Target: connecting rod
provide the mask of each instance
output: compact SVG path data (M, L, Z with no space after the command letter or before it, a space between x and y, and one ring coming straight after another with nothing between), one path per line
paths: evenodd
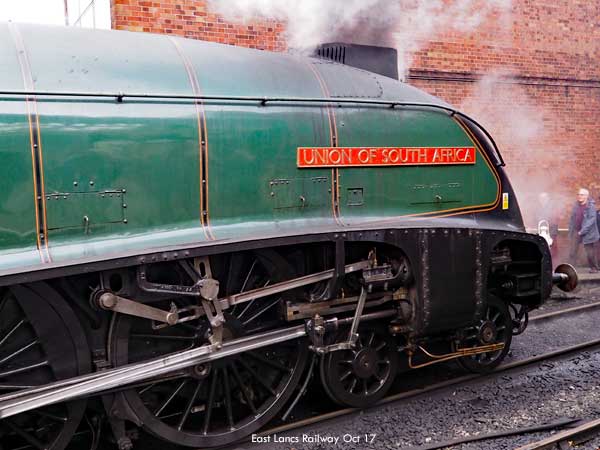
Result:
M45 406L97 394L106 390L123 387L130 384L146 380L200 364L205 364L240 353L283 342L304 337L307 333L305 325L285 328L236 339L219 344L212 344L155 358L141 363L136 363L64 380L0 396L0 419ZM360 317L362 321L379 319L396 315L396 309L367 314ZM339 324L348 324L354 319L351 317L338 320Z

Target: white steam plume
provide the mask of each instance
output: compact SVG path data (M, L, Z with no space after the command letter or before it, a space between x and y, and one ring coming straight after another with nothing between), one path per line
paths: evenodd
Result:
M507 171L519 202L526 226L532 229L536 228L540 208L539 197L540 193L545 192L549 195L554 214L559 219L562 227L566 226L566 216L575 197L568 179L579 172L572 162L570 147L574 144L573 137L557 132L563 119L551 110L551 105L546 106L531 96L529 87L519 83L512 73L506 70L496 70L485 75L472 87L470 93L461 104L461 109L474 118L492 134L507 164ZM585 185L594 190L595 186Z
M303 0L294 1L273 0L208 0L210 9L232 21L249 21L259 19L276 19L286 23L286 39L290 48L301 51L311 50L318 44L328 42L340 41L372 45L383 45L395 47L399 55L399 74L406 74L411 62L411 57L414 52L420 49L424 42L433 40L442 34L455 31L464 33L473 31L493 14L505 19L511 10L512 0Z

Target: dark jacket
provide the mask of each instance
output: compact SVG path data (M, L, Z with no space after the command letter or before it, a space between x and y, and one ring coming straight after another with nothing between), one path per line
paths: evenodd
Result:
M600 240L600 235L597 224L596 217L596 210L594 201L590 198L584 211L582 226L579 234L581 237L581 242L584 244L590 244ZM570 219L569 230L569 236L573 238L578 236L578 230L576 230L576 219L577 209L580 203L576 202L573 208Z

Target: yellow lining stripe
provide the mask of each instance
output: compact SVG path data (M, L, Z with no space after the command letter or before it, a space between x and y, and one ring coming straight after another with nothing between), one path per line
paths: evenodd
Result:
M41 129L36 99L35 95L27 95L25 101L27 110L30 142L32 163L32 173L36 226L36 242L40 257L43 263L48 263L52 261L48 245L48 237L43 159ZM31 67L24 43L17 25L13 23L9 23L9 29L16 47L21 73L25 90L31 92L35 92L35 84L32 76Z
M199 162L199 171L200 221L206 238L214 241L215 237L210 227L209 214L208 191L208 151L209 147L208 142L208 133L205 109L202 100L198 99L194 101L196 110L196 118L198 130ZM174 46L184 65L194 96L201 97L202 93L192 64L175 38L169 36L169 39Z

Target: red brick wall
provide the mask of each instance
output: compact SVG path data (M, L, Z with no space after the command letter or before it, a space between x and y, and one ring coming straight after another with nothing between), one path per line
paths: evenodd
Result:
M531 213L535 208L536 194L542 190L550 191L559 211L567 211L579 186L590 187L595 198L600 194L600 159L595 155L600 142L600 0L513 0L512 11L495 14L473 32L449 31L421 44L420 49L414 54L408 77L409 82L462 108L487 127L495 138L506 161L509 173L518 192L523 212L529 224L533 224ZM112 28L161 33L171 33L187 37L276 51L286 50L285 24L272 20L263 20L242 24L229 22L209 11L204 0L112 0ZM560 226L567 226L563 217Z
M222 17L211 12L207 9L206 2L202 0L111 0L111 16L113 29L158 33L172 34L190 38L205 40L228 44L273 51L284 51L287 47L283 35L284 25L274 20L263 20L246 23L234 23L225 21Z
M485 125L495 138L504 156L511 179L517 190L526 221L533 226L532 212L535 208L537 193L544 190L551 194L558 210L563 212L560 226L567 226L566 214L575 198L575 190L580 186L589 187L596 200L600 194L600 159L596 154L600 138L600 1L546 0L514 0L510 15L492 17L483 27L472 33L449 33L424 44L415 55L408 78L409 82L460 107Z

